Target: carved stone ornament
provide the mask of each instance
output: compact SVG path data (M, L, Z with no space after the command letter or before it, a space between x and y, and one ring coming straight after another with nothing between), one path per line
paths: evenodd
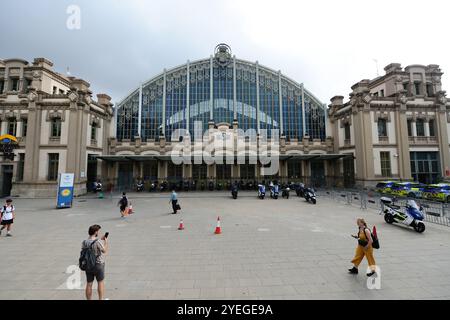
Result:
M370 103L370 102L372 99L370 95L368 94L363 97L363 101L366 103Z
M33 74L33 78L37 78L35 79L40 78L40 73L38 71L34 71Z
M75 102L77 98L78 97L76 93L72 92L70 92L68 96L68 97L71 102Z
M34 102L36 100L37 96L38 95L34 92L29 92L27 97L29 101L30 102Z
M399 96L399 100L402 104L406 104L408 100L406 96L406 95L403 94Z

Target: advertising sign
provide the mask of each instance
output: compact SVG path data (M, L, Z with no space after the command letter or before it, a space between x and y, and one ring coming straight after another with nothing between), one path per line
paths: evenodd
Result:
M72 173L62 173L59 177L58 184L57 207L58 208L69 208L72 206L74 186L74 174Z

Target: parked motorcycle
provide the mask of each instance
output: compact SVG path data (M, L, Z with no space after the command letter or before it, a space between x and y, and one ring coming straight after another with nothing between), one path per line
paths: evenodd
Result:
M184 191L189 191L190 189L190 182L188 181L184 181L183 187L184 189Z
M282 191L282 197L288 199L289 199L290 188L289 187L285 187Z
M273 188L272 186L270 190L270 195L272 199L278 199L279 195L279 187L276 183L274 186L273 184Z
M206 183L202 182L200 184L200 190L203 191L205 190L205 184Z
M418 206L416 202L412 199L408 200L404 211L402 211L400 207L393 204L393 200L387 197L383 197L380 199L384 206L384 219L388 224L399 223L403 224L407 226L413 227L416 232L421 233L425 231L425 224L423 221L424 219L423 208Z
M265 197L266 190L265 185L261 184L259 184L258 187L258 198L260 199L264 199Z
M304 191L304 197L307 202L311 202L311 203L315 204L317 203L316 196L315 192L313 188L305 188Z
M209 191L213 191L214 189L214 182L212 181L210 181L208 185L208 187Z
M231 192L233 199L237 199L238 193L238 186L239 185L235 184L231 187Z
M94 191L95 193L100 192L102 192L102 189L103 187L101 182L96 182L94 186Z
M299 183L296 187L296 193L298 197L304 197L305 195L305 187L303 183Z
M155 181L156 182L152 182L150 185L150 187L149 191L152 192L153 192L157 190L157 181Z
M141 192L144 191L144 183L142 181L138 181L136 185L136 190L137 192Z
M166 191L168 187L168 183L165 181L163 181L160 186L160 188L159 188L161 192L162 192Z

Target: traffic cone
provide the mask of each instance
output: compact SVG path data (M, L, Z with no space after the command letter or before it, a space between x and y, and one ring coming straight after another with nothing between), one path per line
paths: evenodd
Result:
M215 230L215 234L221 234L221 228L220 221L220 217L218 217L217 220L217 225Z
M184 224L182 219L181 218L178 230L184 230Z

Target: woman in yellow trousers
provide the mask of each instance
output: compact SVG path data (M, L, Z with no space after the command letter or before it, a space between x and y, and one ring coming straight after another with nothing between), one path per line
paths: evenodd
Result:
M352 274L358 274L358 267L362 261L365 256L366 258L371 272L367 273L368 278L376 273L376 265L375 260L373 256L373 249L372 245L373 241L370 230L367 226L367 224L364 219L359 218L357 221L358 229L359 227L358 236L352 236L358 240L358 245L356 249L355 258L351 261L354 266L348 271Z

